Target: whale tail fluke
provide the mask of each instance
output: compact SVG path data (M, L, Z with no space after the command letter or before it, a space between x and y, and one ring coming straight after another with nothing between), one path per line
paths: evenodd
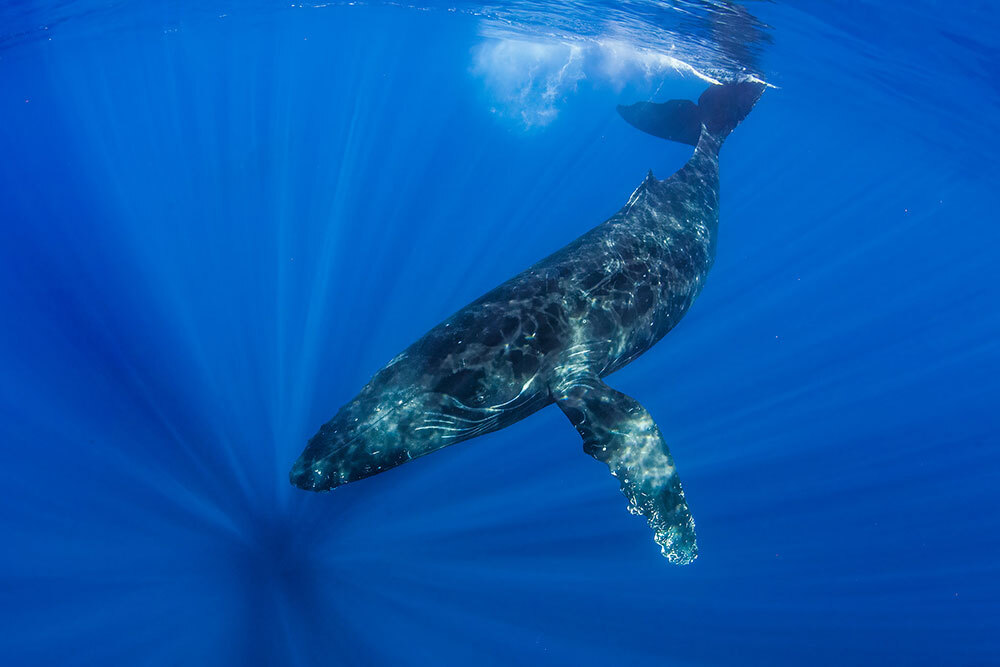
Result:
M641 130L652 135L693 146L697 145L703 130L722 140L749 114L765 88L761 83L747 81L711 86L701 95L697 104L689 100L671 100L664 103L640 102L627 106L619 105L617 111L628 123Z

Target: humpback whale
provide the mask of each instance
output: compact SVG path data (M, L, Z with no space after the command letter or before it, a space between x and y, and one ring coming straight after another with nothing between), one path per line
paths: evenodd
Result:
M686 564L697 558L696 530L673 458L656 423L641 403L607 385L603 378L634 360L675 327L699 294L714 260L719 214L719 149L726 137L746 117L764 90L760 83L744 82L710 86L696 103L687 99L617 107L625 121L650 134L696 147L690 160L667 180L656 180L651 171L616 214L568 245L500 285L439 324L377 372L366 386L311 438L290 472L291 483L304 490L323 491L374 475L447 446L506 427L554 402L582 436L584 452L609 466L628 501L629 511L645 517L663 554L671 563Z

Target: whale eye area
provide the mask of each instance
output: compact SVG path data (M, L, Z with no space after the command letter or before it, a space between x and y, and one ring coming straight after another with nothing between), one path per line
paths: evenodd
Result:
M465 402L481 394L480 385L485 376L484 370L462 369L440 379L431 390L437 393L447 394Z

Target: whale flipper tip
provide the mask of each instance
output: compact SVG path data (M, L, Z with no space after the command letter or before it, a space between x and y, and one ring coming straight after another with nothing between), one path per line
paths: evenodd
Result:
M611 388L595 375L581 378L553 392L557 404L575 426L583 439L585 452L608 465L613 476L618 479L630 512L644 516L654 534L654 539L669 562L680 565L691 564L697 557L698 552L695 526L672 457L657 426L647 411L634 399Z

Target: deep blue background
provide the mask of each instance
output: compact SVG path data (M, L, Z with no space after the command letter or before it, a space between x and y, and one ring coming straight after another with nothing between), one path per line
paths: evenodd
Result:
M326 496L291 488L286 473L309 436L385 362L446 315L615 212L650 167L663 178L686 161L690 149L639 134L615 116L616 103L696 95L704 84L691 77L613 85L585 78L547 126L527 128L501 113L472 64L481 37L478 19L459 13L364 7L190 7L175 3L83 8L20 2L23 23L0 48L0 659L5 664L761 664L988 664L1000 653L1000 605L998 220L997 23L987 5L861 4L819 15L784 5L752 5L774 31L763 69L774 85L722 152L722 232L716 266L699 303L663 343L609 381L648 406L673 449L698 526L702 555L692 567L670 567L603 467L583 454L577 434L557 409Z

